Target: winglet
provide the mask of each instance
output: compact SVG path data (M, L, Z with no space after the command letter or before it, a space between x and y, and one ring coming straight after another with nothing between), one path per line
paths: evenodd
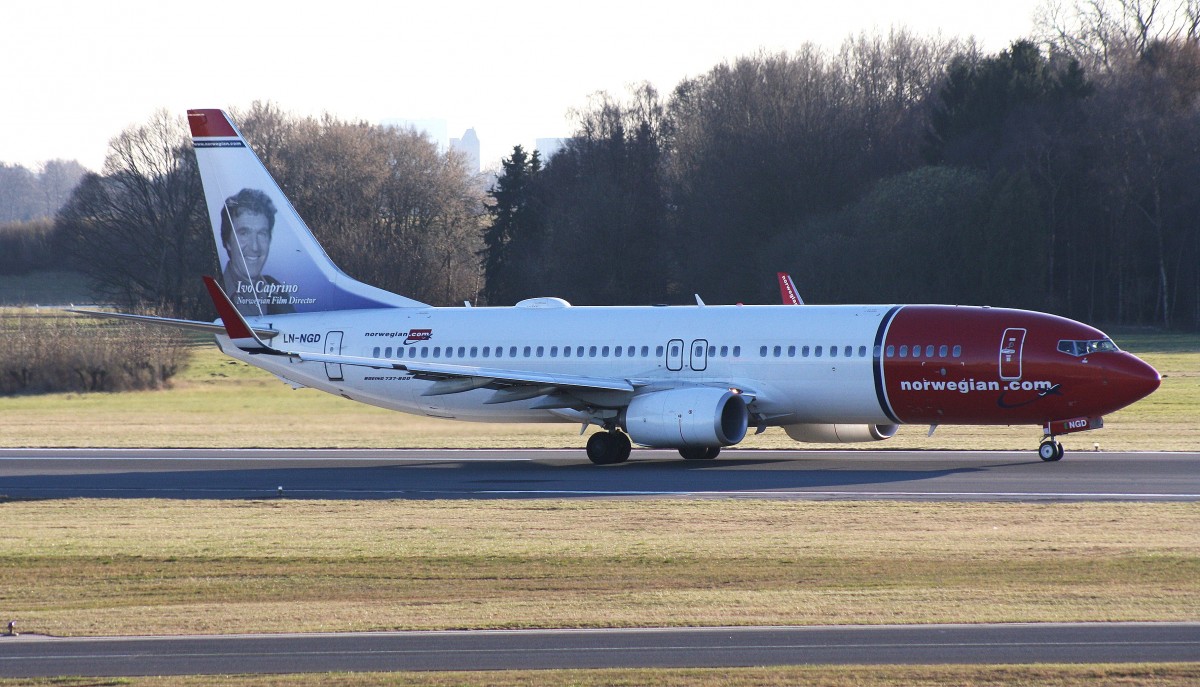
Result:
M788 273L784 272L778 272L777 274L781 295L783 305L803 305L804 303L797 291L792 279Z
M238 311L223 290L211 276L204 276L203 280L228 335L234 345L243 351L252 352L275 352L261 340Z

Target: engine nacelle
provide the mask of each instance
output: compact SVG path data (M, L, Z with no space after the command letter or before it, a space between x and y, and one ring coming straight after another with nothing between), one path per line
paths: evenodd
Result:
M813 443L848 443L878 441L891 438L897 433L899 426L894 424L888 425L830 424L796 424L784 426L785 431L789 437L798 442Z
M622 415L622 423L631 440L640 445L659 448L711 447L736 444L744 438L747 430L749 415L745 401L741 396L726 389L702 387L690 387L653 392L634 397Z

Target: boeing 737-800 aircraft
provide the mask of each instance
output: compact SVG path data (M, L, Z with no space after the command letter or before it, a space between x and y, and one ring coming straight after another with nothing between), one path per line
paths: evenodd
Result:
M509 307L434 307L352 280L333 264L228 117L221 110L190 110L189 122L223 274L205 280L221 320L213 323L123 315L116 316L212 332L223 352L291 382L384 408L448 419L511 422L570 422L601 427L587 441L587 455L595 464L620 463L628 458L632 445L676 449L687 459L714 459L722 447L739 444L750 430L779 426L797 442L877 441L893 437L900 424L1036 425L1042 427L1041 459L1059 461L1064 451L1055 436L1102 427L1102 417L1147 396L1159 386L1160 374L1089 325L1052 315L1011 309L930 305L803 305L791 286L790 305L650 307L574 307L559 298L533 298Z

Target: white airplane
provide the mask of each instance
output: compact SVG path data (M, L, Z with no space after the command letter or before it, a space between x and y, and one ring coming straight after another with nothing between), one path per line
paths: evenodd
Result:
M1056 436L1102 427L1102 417L1147 396L1161 384L1158 372L1091 326L1053 315L1010 309L932 305L803 305L789 279L781 287L785 301L802 306L696 306L574 307L558 297L531 298L510 307L435 307L352 280L332 263L224 111L189 110L189 121L215 239L224 269L220 280L205 278L220 318L216 323L80 311L211 332L223 352L293 383L388 409L440 418L496 422L569 422L602 428L587 440L587 456L596 464L621 463L630 456L631 445L675 449L686 459L715 459L722 447L739 444L750 430L780 426L798 442L875 442L893 437L900 424L945 425L1041 425L1040 458L1054 462L1064 455Z

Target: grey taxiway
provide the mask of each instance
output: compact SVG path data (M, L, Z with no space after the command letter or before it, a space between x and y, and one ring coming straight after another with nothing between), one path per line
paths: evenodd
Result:
M713 461L684 461L673 451L635 451L627 464L595 467L580 450L455 450L5 449L0 451L0 495L12 498L64 498L73 497L234 499L280 497L335 499L681 497L736 497L812 499L1131 501L1200 501L1200 453L1132 453L1074 452L1058 463L1044 463L1032 452L890 451L803 451L729 450Z

